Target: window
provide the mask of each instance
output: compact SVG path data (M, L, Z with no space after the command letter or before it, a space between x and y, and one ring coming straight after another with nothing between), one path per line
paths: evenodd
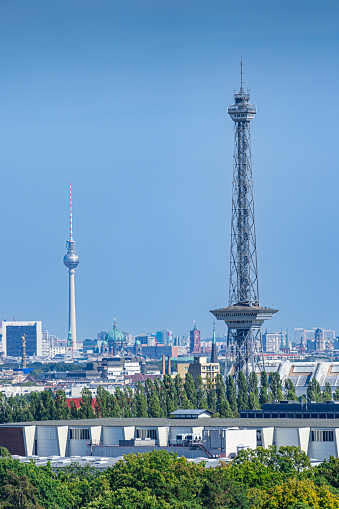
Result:
M155 429L149 429L141 428L136 430L137 437L136 438L146 439L147 438L155 440L157 440L157 430Z
M311 433L311 441L320 442L333 442L334 440L334 435L333 430L312 430Z
M70 439L83 440L89 440L90 438L89 429L87 428L70 428L69 433Z

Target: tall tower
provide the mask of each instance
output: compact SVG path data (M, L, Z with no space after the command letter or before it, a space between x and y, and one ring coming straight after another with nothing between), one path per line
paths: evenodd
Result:
M68 337L68 341L72 342L71 347L72 345L73 351L76 347L76 323L75 300L75 269L79 263L79 258L75 251L75 241L73 240L72 221L72 206L71 183L70 186L70 238L66 243L66 247L68 251L63 260L64 265L69 269L69 306Z
M200 339L200 330L197 329L195 319L194 321L194 326L193 330L190 331L190 353L196 354L200 354L201 352Z
M234 104L228 107L228 113L234 122L233 194L232 199L231 241L229 295L229 306L225 308L212 310L213 315L219 320L224 320L228 327L226 363L226 374L233 363L232 373L237 377L241 369L247 378L251 370L264 370L264 361L262 345L261 326L264 321L273 317L277 310L261 307L259 303L259 295L256 240L253 189L250 133L250 123L256 113L256 106L249 104L250 94L244 92L243 81L243 64L241 60L241 77L239 93L234 93Z

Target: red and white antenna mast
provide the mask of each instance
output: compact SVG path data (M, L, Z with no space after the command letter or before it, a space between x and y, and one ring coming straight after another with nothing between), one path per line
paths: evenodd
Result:
M70 238L71 242L73 240L72 223L72 199L71 186L71 182L70 184Z

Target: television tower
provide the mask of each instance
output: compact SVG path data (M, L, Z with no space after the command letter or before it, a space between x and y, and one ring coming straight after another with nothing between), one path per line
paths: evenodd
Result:
M75 269L79 263L79 258L75 251L75 241L73 240L72 221L72 206L71 183L70 186L70 237L68 241L66 241L66 247L68 251L63 260L64 265L69 269L69 306L68 337L71 341L72 350L76 350L76 323L75 300Z
M232 209L229 296L229 306L225 308L212 310L211 313L219 320L224 320L228 328L225 376L233 365L231 372L236 378L241 370L248 379L249 371L264 371L264 363L261 332L261 326L265 320L271 319L278 310L259 306L259 294L256 240L253 189L250 132L250 123L256 113L256 106L249 104L250 94L244 92L243 81L243 62L240 61L241 77L239 93L234 93L234 104L228 107L228 113L234 122L234 145Z

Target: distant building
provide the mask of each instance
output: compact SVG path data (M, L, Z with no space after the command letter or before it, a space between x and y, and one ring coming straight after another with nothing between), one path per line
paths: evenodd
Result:
M207 382L207 378L210 378L213 383L214 383L218 374L220 374L220 363L215 363L207 362L207 357L198 356L194 357L194 362L189 365L188 371L193 377L195 381L200 374L205 385Z
M194 326L193 330L190 331L190 352L193 354L199 354L201 353L200 336L200 330L197 330L195 320L194 322Z
M169 330L164 330L160 331L157 331L156 336L156 340L158 344L162 344L166 346L173 346L173 332ZM178 346L180 345L175 345Z
M278 332L269 333L267 332L262 335L263 343L263 348L265 352L270 352L275 353L284 349L289 348L288 335L287 331L280 331Z
M26 356L42 356L42 325L41 321L3 321L2 329L3 333L3 349L6 356L20 357L22 354L22 336L25 335L26 347Z
M323 332L319 327L315 332L315 348L316 352L320 352L324 351L324 341Z
M135 337L135 342L139 342L138 344L152 347L155 346L156 342L156 337L153 335L149 334L145 334L143 335L139 335Z

